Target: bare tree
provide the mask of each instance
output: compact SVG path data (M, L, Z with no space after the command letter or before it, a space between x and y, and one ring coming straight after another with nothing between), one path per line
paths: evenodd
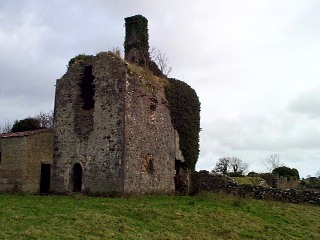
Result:
M249 164L247 163L243 163L241 174L246 174L248 172Z
M230 166L230 160L232 160L228 157L222 157L224 158L220 158L216 164L215 169L216 172L221 172L219 173L227 174L228 171Z
M281 161L280 163L280 158L279 154L271 154L270 156L265 159L264 164L268 172L271 172L276 168L284 166L284 165Z
M33 118L37 119L40 123L40 127L43 128L53 128L53 111L51 110L52 111L45 112L41 111L39 114L34 117Z
M320 179L320 170L318 171L317 171L315 176Z
M168 63L168 58L165 53L158 49L154 47L152 47L150 51L151 60L155 62L161 71L165 76L169 77L170 74L172 70L172 66L171 68Z
M232 169L233 173L238 173L242 174L247 170L248 166L248 164L243 162L241 158L237 157L232 157L230 160L230 166Z
M2 125L1 123L0 128L0 133L7 133L11 132L11 131L13 124L11 122L7 121Z

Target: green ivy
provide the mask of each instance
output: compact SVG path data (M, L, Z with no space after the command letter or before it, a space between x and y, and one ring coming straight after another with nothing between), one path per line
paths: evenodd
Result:
M125 55L132 47L136 47L143 55L147 54L146 58L148 56L149 48L148 24L148 20L144 17L141 15L137 15L131 17L125 18L126 24L126 37L124 45L125 47ZM131 41L130 37L132 37L132 34L136 35L136 40L138 40L134 43L130 42Z
M195 90L191 88L188 84L182 81L170 78L165 88L165 92L169 107L174 128L178 131L180 139L180 148L185 159L187 165L189 169L194 170L198 159L199 153L199 144L200 122L200 102Z

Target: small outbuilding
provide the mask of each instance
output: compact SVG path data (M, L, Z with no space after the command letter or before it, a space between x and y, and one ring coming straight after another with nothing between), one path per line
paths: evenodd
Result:
M37 130L14 133L10 133L0 134L0 192L17 192L40 193L48 193L50 185L51 166L53 158L53 143L54 137L53 130L49 129L40 129L42 130Z

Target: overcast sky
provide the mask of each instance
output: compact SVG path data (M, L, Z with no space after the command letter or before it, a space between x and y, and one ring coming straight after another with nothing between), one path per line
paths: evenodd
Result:
M201 102L201 152L197 168L211 170L220 157L238 156L249 164L249 170L260 172L266 171L262 161L271 154L276 153L280 155L280 159L286 166L298 169L301 176L314 175L320 168L320 21L320 0L253 0L249 1L213 0L194 1L186 0L169 1L123 0L0 0L0 124L34 115L42 111L53 110L55 85L55 81L66 72L68 60L81 53L93 54L119 47L123 51L124 33L124 18L138 14L144 15L149 21L149 44L165 52L173 69L171 76L185 81L196 90Z

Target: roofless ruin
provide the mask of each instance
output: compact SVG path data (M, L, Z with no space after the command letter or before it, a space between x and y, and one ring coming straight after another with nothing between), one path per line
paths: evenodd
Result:
M176 191L188 192L190 173L194 168L199 155L200 105L196 92L185 83L179 80L166 78L149 56L148 29L148 20L140 15L126 18L125 59L111 52L103 52L93 56L80 55L70 60L68 70L62 78L57 80L56 87L54 117L54 131L44 130L27 132L16 134L2 134L0 140L1 163L0 168L0 191L20 191L33 193L46 192L65 194L80 192L91 194L129 193L172 193Z

